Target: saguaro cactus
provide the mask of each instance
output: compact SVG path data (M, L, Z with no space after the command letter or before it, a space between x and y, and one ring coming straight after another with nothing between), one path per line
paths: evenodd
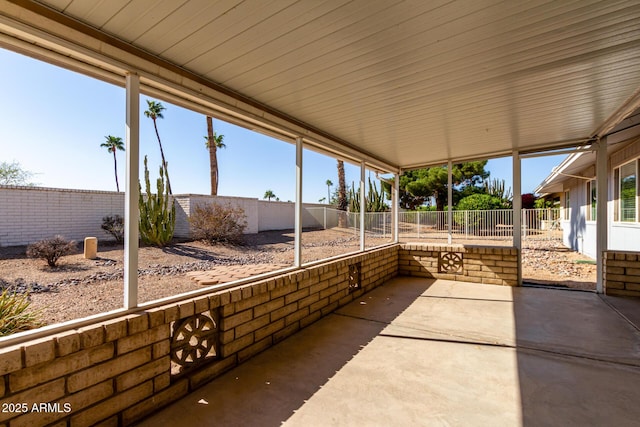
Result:
M165 185L166 165L161 165L159 169L159 177L157 180L157 191L155 194L151 193L151 188L147 163L147 158L145 155L144 162L144 170L145 188L146 197L143 195L140 182L139 183L140 194L139 199L139 208L140 212L139 227L141 239L146 243L162 247L166 245L172 240L175 226L175 206L169 195L169 189Z

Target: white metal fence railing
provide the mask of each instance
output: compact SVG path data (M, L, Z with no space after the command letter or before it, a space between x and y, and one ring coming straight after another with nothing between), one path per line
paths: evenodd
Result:
M504 240L511 239L513 235L513 210L509 209L501 210L476 210L454 211L452 215L452 225L451 230L453 238L470 240L485 239ZM448 216L446 211L406 211L399 213L399 229L400 237L406 238L429 239L448 239ZM522 209L522 238L535 238L562 239L561 221L564 217L564 212L556 207L546 209ZM358 233L360 227L360 214L340 211L332 208L310 208L306 210L326 229L337 227L348 228ZM369 234L382 237L390 237L392 232L392 212L376 212L374 213L365 213L365 231Z

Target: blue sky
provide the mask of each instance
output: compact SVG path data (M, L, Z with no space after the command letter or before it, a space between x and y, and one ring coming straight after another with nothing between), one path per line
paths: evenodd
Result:
M125 89L5 50L0 49L0 113L0 140L1 148L0 161L19 162L23 168L36 174L33 179L39 186L115 191L113 156L100 146L106 135L125 137ZM283 201L295 199L295 145L214 119L214 131L225 136L226 148L218 151L220 195L261 198L269 188ZM173 193L209 194L209 158L205 147L206 123L204 115L159 100L165 106L164 119L158 120L158 126L170 172ZM316 202L327 195L326 179L337 183L336 159L310 151L304 150L303 202ZM152 177L156 174L161 161L152 121L142 115L149 97L141 95L141 158L147 154ZM557 156L523 160L523 192L531 192L561 159ZM511 158L489 160L487 168L495 178L503 179L511 186ZM359 166L345 164L347 184L359 180ZM124 152L118 152L118 166L121 189L124 185Z

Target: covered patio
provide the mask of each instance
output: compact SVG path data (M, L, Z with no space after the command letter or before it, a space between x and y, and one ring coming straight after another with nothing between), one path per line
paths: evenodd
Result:
M152 415L143 425L200 423L222 425L355 425L542 425L631 425L639 419L640 342L638 301L603 297L607 248L607 203L597 204L598 294L521 287L521 199L514 197L513 243L506 247L402 244L398 237L398 177L409 169L447 165L449 172L448 233L451 240L452 164L471 160L512 156L513 194L521 195L521 157L584 151L596 152L597 200L607 200L608 148L610 134L640 103L640 5L634 1L526 2L476 1L430 2L358 1L173 1L0 0L0 46L126 88L126 169L124 302L120 310L9 337L0 348L0 397L4 403L30 400L71 404L71 413L0 414L0 422L9 425L130 425ZM296 259L292 268L141 305L137 292L139 137L140 93L296 144ZM301 258L303 147L360 165L360 202L365 205L365 170L393 177L393 240L387 245L368 249L361 215L359 252L305 265ZM637 258L611 254L628 271L637 271ZM158 409L184 397L161 413Z
M440 280L401 277L391 280L206 385L138 424L142 426L177 425L271 426L350 425L451 425L480 426L601 425L634 426L640 417L640 387L640 300L615 298L585 292L488 286Z

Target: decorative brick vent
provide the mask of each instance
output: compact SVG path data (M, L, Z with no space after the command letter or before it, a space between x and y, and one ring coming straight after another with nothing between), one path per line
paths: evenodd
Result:
M463 254L456 252L439 252L438 269L438 273L457 273L463 271Z
M349 292L356 290L361 288L361 281L360 277L361 265L360 263L356 263L349 266Z
M518 286L518 249L510 247L488 247L472 245L451 245L420 243L407 243L400 245L398 264L398 273L402 275L413 276L497 285Z
M179 374L216 358L219 353L218 348L219 340L218 317L216 309L204 313L196 314L173 323L171 338L171 351L170 355L172 364L171 371L173 375Z

